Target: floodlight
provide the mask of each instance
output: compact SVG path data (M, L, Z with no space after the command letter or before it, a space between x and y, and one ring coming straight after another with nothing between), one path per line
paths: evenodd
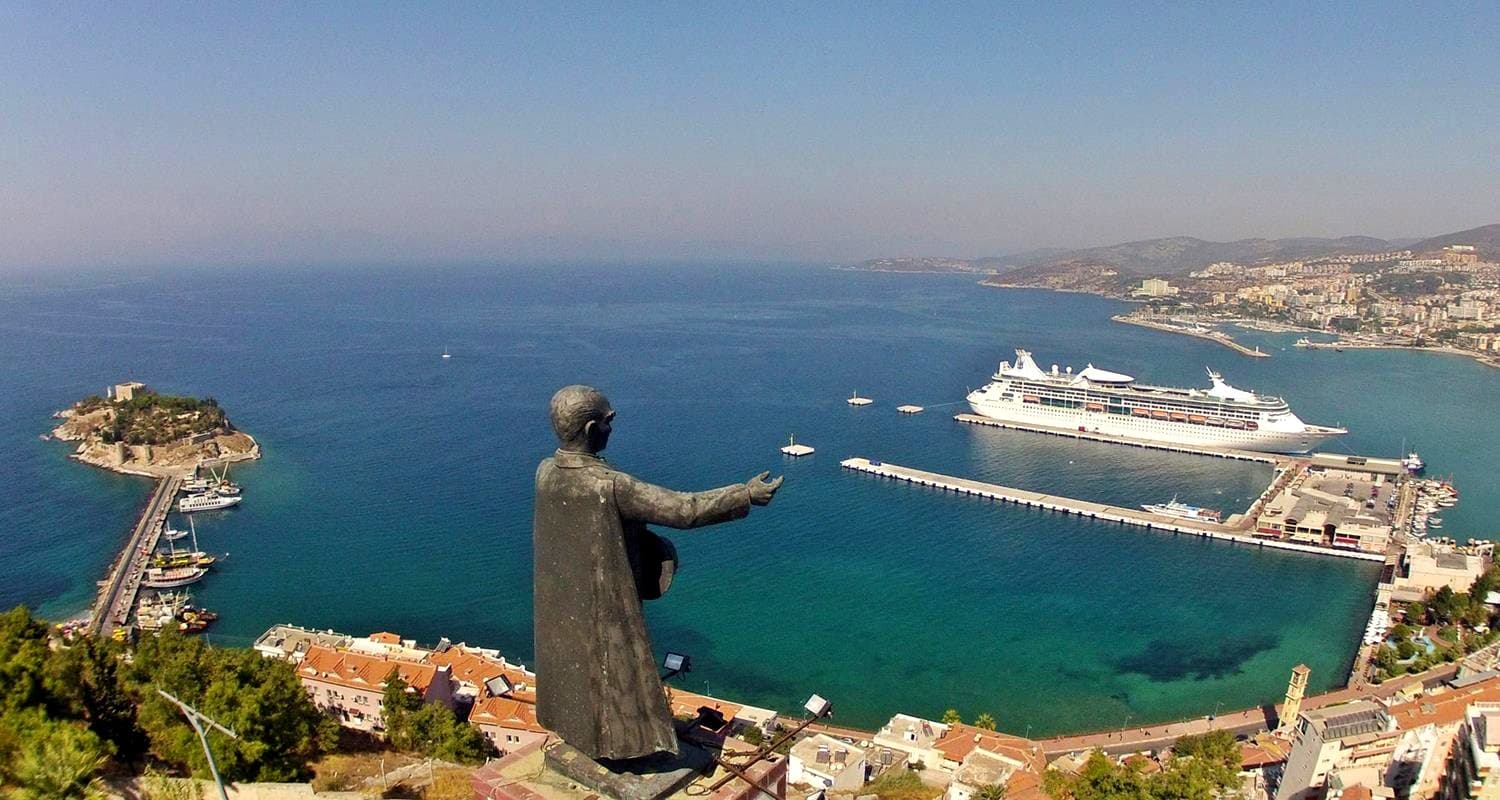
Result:
M691 672L691 657L685 654L668 652L664 655L663 664L664 672L661 676L662 680L667 680L679 674Z

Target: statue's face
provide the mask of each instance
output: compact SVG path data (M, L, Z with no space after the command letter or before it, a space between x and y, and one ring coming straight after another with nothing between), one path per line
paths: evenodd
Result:
M606 404L602 410L602 414L599 418L589 421L585 427L585 434L589 451L596 453L603 451L607 446L608 441L612 428L612 422L615 416L615 411Z

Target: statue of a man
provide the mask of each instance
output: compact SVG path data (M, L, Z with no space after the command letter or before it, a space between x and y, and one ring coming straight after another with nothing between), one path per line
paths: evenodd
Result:
M622 760L678 752L677 740L643 615L642 600L661 597L676 570L675 549L647 528L648 522L685 530L748 516L751 505L767 505L783 481L764 472L745 483L697 493L681 493L645 483L611 467L598 455L607 445L615 412L602 394L591 387L575 385L561 388L551 399L550 417L561 447L539 465L536 476L534 531L534 586L538 721L579 751L595 759Z

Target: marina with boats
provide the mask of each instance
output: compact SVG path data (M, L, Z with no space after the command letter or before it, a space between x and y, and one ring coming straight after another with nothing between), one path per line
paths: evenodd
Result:
M243 500L242 488L229 479L227 464L221 473L216 464L204 464L186 477L160 478L139 519L105 579L100 582L100 591L85 623L71 627L97 635L125 639L141 633L155 633L169 629L193 634L205 630L218 615L194 605L185 588L202 581L226 556L203 551L198 540L197 524L191 513L232 508ZM176 510L187 529L172 526L171 514ZM206 467L208 475L198 474Z

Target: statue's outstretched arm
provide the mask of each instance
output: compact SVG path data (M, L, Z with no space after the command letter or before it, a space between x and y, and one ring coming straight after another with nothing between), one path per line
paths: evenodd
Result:
M614 490L617 507L623 518L681 529L705 526L748 516L750 507L750 491L744 483L701 492L679 492L650 484L617 472L614 477Z

